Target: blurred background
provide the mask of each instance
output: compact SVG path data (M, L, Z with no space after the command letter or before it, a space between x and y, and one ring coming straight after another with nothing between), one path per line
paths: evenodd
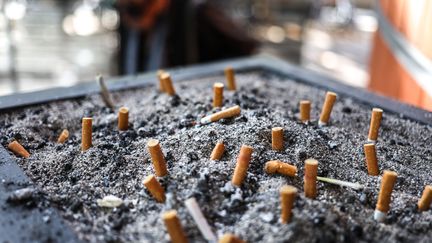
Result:
M424 34L432 23L432 1L426 0L411 1L407 0L381 0L378 11L374 0L188 0L0 0L0 95L37 90L60 86L69 86L81 82L91 81L99 73L107 77L134 74L162 68L187 65L263 53L274 55L305 68L329 75L344 83L376 92L432 111L430 70L427 70L432 54L432 34ZM380 33L377 26L381 25L379 12L391 24L390 34ZM407 49L414 46L414 54L408 51L407 58L401 59L400 54L393 54L398 47ZM397 37L401 33L403 43L413 43L408 46L398 46ZM410 59L419 53L424 60L420 64ZM397 41L394 45L388 44L388 39ZM419 64L413 68L404 62Z

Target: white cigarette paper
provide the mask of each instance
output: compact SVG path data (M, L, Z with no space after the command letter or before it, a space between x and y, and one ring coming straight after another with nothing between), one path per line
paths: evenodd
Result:
M106 85L102 75L98 75L96 78L97 81L99 85L102 98L106 106L112 109L114 109L114 104L112 100L108 89Z
M194 197L187 199L185 202L186 207L197 225L200 231L206 240L213 242L217 242L217 239L215 235L212 231L208 223L204 217L195 198Z

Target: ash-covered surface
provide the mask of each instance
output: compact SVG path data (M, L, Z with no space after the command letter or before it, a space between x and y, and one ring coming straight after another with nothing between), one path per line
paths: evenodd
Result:
M114 93L116 103L130 108L130 130L122 133L117 130L117 115L104 107L101 98L96 94L82 99L50 103L3 114L0 119L1 142L4 147L15 138L32 153L29 159L18 158L18 163L46 196L38 200L47 200L51 206L57 208L81 239L94 242L109 241L169 241L161 216L165 210L176 209L189 239L193 242L205 242L184 205L184 199L195 196L210 225L218 235L231 232L250 242L359 242L430 242L432 238L432 211L418 213L415 205L425 185L432 183L432 127L416 123L388 113L384 113L377 150L380 170L389 169L399 174L392 198L391 208L386 223L377 223L372 218L380 183L380 177L368 176L364 159L363 146L367 137L371 108L357 103L350 98L339 96L332 113L329 127L319 128L316 124L326 91L259 72L237 74L238 93L225 91L225 108L238 104L242 109L241 116L203 126L193 125L203 116L212 112L212 83L225 80L222 76L184 82L175 84L179 97L175 98L159 93L156 87L145 88ZM154 171L145 145L150 138L159 139L168 163L169 177L159 178L167 192L166 204L157 203L143 187L142 180ZM318 182L318 197L314 201L303 196L303 179L304 160L311 157L319 161L318 175L364 184L367 189L358 191ZM247 178L241 188L234 188L230 182L241 144L248 144L254 148ZM280 223L279 189L285 184L295 185L300 191L295 203L292 222L286 225ZM299 176L294 178L266 174L263 169L265 163L275 158L298 166ZM80 150L81 118L85 116L93 117L93 147L84 153ZM312 125L303 125L298 122L298 102L302 99L312 100ZM271 151L271 129L275 126L282 126L285 131L285 149L281 152ZM98 207L96 201L107 195L115 195L125 200L125 205L113 210ZM226 151L221 161L212 161L208 158L217 140L224 140ZM72 137L63 145L55 142L63 128L69 129Z

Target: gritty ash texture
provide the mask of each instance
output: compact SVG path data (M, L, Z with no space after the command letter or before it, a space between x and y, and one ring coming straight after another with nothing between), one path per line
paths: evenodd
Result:
M183 200L195 196L211 227L217 235L229 232L251 242L432 242L432 210L420 213L415 206L426 184L432 184L432 127L408 120L397 114L384 113L377 150L381 174L384 169L396 171L399 176L392 197L391 209L385 223L376 223L372 217L377 199L381 177L368 176L362 147L366 141L372 107L357 103L349 97L339 96L333 110L329 126L321 128L316 125L325 94L324 90L259 71L237 74L238 93L225 91L224 106L241 105L242 111L240 116L201 126L195 123L205 115L212 113L212 83L224 81L223 75L175 83L178 97L170 97L159 92L156 86L113 93L116 104L130 107L130 129L124 133L117 130L117 115L105 107L99 95L95 94L80 99L54 102L2 114L0 120L1 142L4 147L15 138L31 152L30 159L16 158L42 195L34 205L41 208L49 206L56 208L82 240L93 242L132 241L151 242L170 241L161 217L161 213L171 209L177 210L183 226L191 242L206 242L186 209ZM142 184L142 180L154 171L146 146L147 141L152 138L159 139L168 163L169 176L159 179L167 193L167 201L163 204L156 202ZM304 161L307 157L319 160L318 175L362 184L366 189L356 190L318 182L318 196L314 201L303 196ZM254 150L246 179L241 188L234 188L230 182L241 144L251 145ZM299 188L291 223L285 225L280 223L279 189L286 184ZM298 166L299 174L294 178L266 174L263 169L266 162L275 158ZM93 117L93 148L81 153L81 118L85 116ZM298 104L301 99L309 99L312 103L312 124L305 125L298 122ZM282 152L271 151L271 127L283 126L285 146ZM113 209L99 208L95 201L107 195L115 195L125 200L123 206ZM212 150L218 140L224 140L226 151L220 162L209 159ZM57 137L64 128L70 129L71 137L65 144L56 144Z

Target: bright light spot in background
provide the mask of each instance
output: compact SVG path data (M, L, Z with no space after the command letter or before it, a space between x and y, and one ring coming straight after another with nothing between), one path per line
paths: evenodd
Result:
M75 32L73 24L73 16L71 15L69 15L65 17L63 21L62 26L64 32L69 35L74 35L75 33Z
M375 17L370 15L356 15L353 21L354 21L354 23L359 30L367 32L374 32L377 30L378 26L378 25L377 21Z
M75 58L75 62L79 65L83 67L87 67L88 66L94 62L94 56L93 52L88 49L82 49L76 54Z
M118 27L119 21L119 17L118 13L114 10L107 9L102 12L101 21L102 26L107 29L110 30L114 30Z
M339 57L336 53L328 51L324 51L321 55L320 57L320 61L321 65L328 69L335 69L338 67L339 63Z
M284 29L278 26L272 26L267 29L267 39L272 42L276 43L280 43L284 41L285 37L285 33Z
M298 41L300 41L301 37L301 34L302 28L299 24L295 23L288 23L284 25L286 26L285 27L286 33L287 38Z
M12 1L7 1L4 7L4 11L7 18L11 20L19 20L23 18L26 12L26 1L24 0L14 0Z
M72 21L72 24L75 34L82 36L87 36L91 35L95 33L99 30L99 26L100 26L99 20L95 14L90 6L86 5L81 5L75 10Z
M323 31L315 29L311 29L307 31L307 35L306 39L310 42L309 44L317 48L324 49L331 49L331 48L333 45L333 41L331 37L328 33L326 33Z

